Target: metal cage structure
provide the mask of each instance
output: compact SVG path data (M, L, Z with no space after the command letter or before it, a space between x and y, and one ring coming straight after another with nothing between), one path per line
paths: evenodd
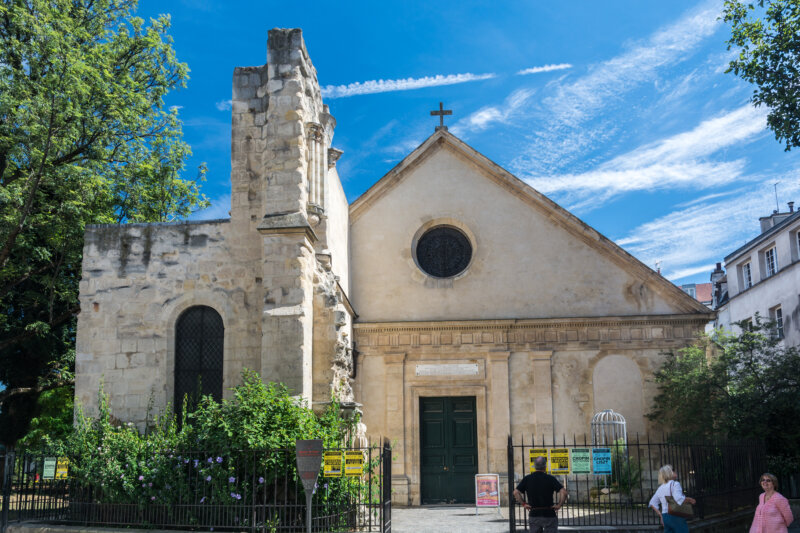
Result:
M623 445L627 445L627 439L626 422L623 415L610 409L606 409L595 414L592 419L591 424L591 428L592 446L607 447L614 445L621 439Z

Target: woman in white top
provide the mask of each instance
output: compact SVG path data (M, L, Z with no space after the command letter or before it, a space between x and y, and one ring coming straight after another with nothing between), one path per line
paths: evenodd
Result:
M684 518L668 514L668 506L666 497L671 495L677 504L681 505L686 501L693 505L697 503L695 500L684 495L680 483L676 481L678 473L674 471L671 465L663 465L659 471L658 478L660 485L651 499L649 505L652 509L658 513L665 532L672 533L688 533L688 526Z

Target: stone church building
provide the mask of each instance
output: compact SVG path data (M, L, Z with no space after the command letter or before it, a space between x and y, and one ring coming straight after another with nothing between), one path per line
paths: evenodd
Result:
M76 398L88 414L96 413L98 388L102 379L115 418L143 425L150 402L158 410L198 390L225 398L245 368L258 371L264 380L281 381L316 407L334 397L360 404L368 435L389 437L394 443L393 485L395 502L409 504L471 500L474 473L506 472L506 436L587 434L593 413L611 408L625 416L629 431L647 432L651 423L644 417L655 391L648 379L662 361L661 352L689 344L713 313L599 233L441 127L352 204L348 204L335 165L341 153L332 144L336 121L322 101L318 81L299 30L270 30L266 66L237 68L233 75L231 219L191 222L89 226L86 230L77 337Z

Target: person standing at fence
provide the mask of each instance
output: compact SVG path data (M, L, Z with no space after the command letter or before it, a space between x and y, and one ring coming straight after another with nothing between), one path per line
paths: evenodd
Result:
M534 465L535 471L522 479L514 491L514 497L529 513L530 533L554 533L558 531L558 521L556 513L563 505L567 497L567 491L557 479L545 472L547 459L541 456L534 459ZM558 493L558 503L553 505L553 493Z
M685 519L681 517L668 514L669 506L668 508L667 497L671 496L678 505L682 505L685 501L695 506L696 502L693 498L685 496L680 484L677 480L678 474L673 469L671 465L668 464L661 467L658 474L658 480L660 485L649 502L649 506L658 513L663 528L666 533L689 533L688 525Z
M755 513L754 521L750 529L750 533L787 533L789 525L791 525L794 519L787 499L777 491L778 487L778 482L777 477L769 473L764 473L760 478L760 483L761 487L764 492L759 496L759 503Z

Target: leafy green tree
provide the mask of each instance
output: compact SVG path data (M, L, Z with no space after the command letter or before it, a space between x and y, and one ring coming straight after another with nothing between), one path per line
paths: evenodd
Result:
M757 106L765 105L769 110L767 121L779 142L785 143L786 152L800 145L800 48L800 0L761 0L750 3L737 0L726 0L723 15L724 20L731 25L731 38L727 41L728 49L735 48L739 53L738 57L730 62L728 71L755 85L751 101Z
M743 322L736 325L743 331L738 335L717 335L698 344L669 354L662 367L654 376L659 389L649 418L663 422L677 434L688 437L720 437L765 439L768 455L800 459L800 394L800 354L796 347L785 347L775 334L775 322L764 322L757 314L753 325Z
M185 216L207 203L197 187L206 170L202 165L195 181L179 177L190 151L184 142L176 109L167 109L163 99L170 90L186 85L188 67L177 61L168 34L169 18L163 16L146 24L134 15L137 0L6 0L0 3L0 306L0 380L7 388L0 393L0 441L10 445L27 432L29 420L36 414L36 399L42 391L70 385L74 366L74 345L84 228L86 224L163 221Z

